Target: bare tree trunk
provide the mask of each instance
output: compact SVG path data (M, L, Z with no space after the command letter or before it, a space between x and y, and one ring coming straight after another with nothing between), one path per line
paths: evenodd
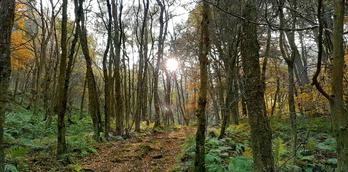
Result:
M167 124L168 127L170 125L170 121L173 120L173 115L171 103L171 73L170 75L169 71L165 71L166 78L165 83L166 81L165 98L165 106L166 108L165 115L168 119Z
M271 172L275 171L274 166L274 162L272 152L272 134L270 126L269 121L264 110L265 105L264 98L264 90L262 89L263 85L261 78L259 59L259 47L257 37L257 27L256 25L247 21L254 21L257 19L257 0L250 0L245 3L243 12L243 16L247 20L243 22L242 29L241 49L242 63L243 70L245 74L245 90L246 102L248 110L249 118L249 122L251 129L251 146L253 151L254 167L254 171L259 172Z
M280 83L279 78L277 78L276 83L276 90L274 95L273 104L272 104L270 116L273 116L274 113L276 108L278 97L278 96L280 89Z
M121 84L122 84L121 76L120 71L121 73L121 52L120 54L121 49L123 33L121 20L121 16L123 7L123 1L122 1L118 4L115 3L115 0L111 0L112 10L112 14L115 33L114 31L114 39L113 39L115 55L114 62L114 74L115 82L114 80L115 92L115 104L116 126L116 134L121 135L123 134L124 127L123 124L124 115L123 106L123 101Z
M83 7L83 0L75 0L75 12L78 20L82 22L77 22L77 30L79 34L80 42L84 56L86 61L87 75L86 80L87 78L87 83L89 99L89 108L91 115L93 123L95 138L96 140L100 140L100 133L102 129L101 126L101 118L99 106L99 97L97 91L97 86L93 72L92 64L92 60L90 56L87 38L87 32L85 22L85 17Z
M206 122L206 113L205 115L206 109L207 100L208 82L208 53L210 49L209 36L209 15L210 11L208 3L202 0L203 5L201 26L200 29L201 31L200 36L199 51L200 73L200 86L198 106L197 113L198 123L196 137L196 145L195 168L195 172L202 172L206 171L205 162L205 144Z
M85 98L86 91L87 79L85 76L83 87L83 91L81 99L80 108L80 119L84 118L83 117L84 102Z
M107 34L107 42L105 50L103 56L103 62L102 60L103 65L104 85L104 101L105 99L104 106L104 130L105 138L108 139L109 137L110 124L111 108L112 97L111 96L111 91L112 87L110 88L111 83L110 82L110 78L112 77L111 73L112 73L110 69L108 73L108 70L107 59L110 48L111 41L112 37L112 22L111 5L109 0L107 0L106 3L107 9L108 23L106 24ZM111 59L109 55L109 64L112 64L110 59Z
M64 121L66 111L67 103L67 94L65 91L64 87L64 83L66 79L67 59L67 10L68 2L67 0L63 0L62 9L62 20L61 41L61 55L59 71L58 86L58 100L57 104L58 120L58 128L57 153L57 157L58 159L62 157L62 156L66 151L65 129L65 119Z
M178 105L180 112L185 123L185 125L188 125L188 122L186 118L186 114L184 106L183 92L181 92L178 80L177 79L176 75L174 75L174 80L177 90L176 88L178 97L177 100L178 98ZM182 78L181 79L182 81Z
M293 135L292 142L292 151L294 159L295 161L297 156L296 150L297 152L297 131L296 118L295 103L295 99L294 97L295 93L294 70L293 64L289 63L288 64L288 78L289 82L288 89L288 101L290 117L290 122L292 130L292 137Z
M323 0L318 0L318 19L319 23L318 46L318 59L317 68L316 72L313 77L313 83L321 94L328 99L330 106L331 113L332 117L333 128L335 135L337 143L337 158L338 162L336 172L344 172L348 171L348 118L343 96L344 90L343 91L344 65L344 53L343 30L344 24L345 2L344 0L334 0L334 18L333 41L333 49L331 75L331 88L332 92L330 96L321 86L317 79L320 73L323 53L323 21L322 17L323 13L322 10Z
M157 58L157 62L154 73L154 96L155 116L155 120L154 129L160 127L160 102L158 86L159 82L159 76L160 64L162 63L164 47L164 39L165 41L164 32L164 19L165 5L163 1L161 0L156 0L158 5L160 6L160 15L159 19L160 25L160 30L159 34Z
M334 124L334 129L337 141L337 150L338 166L336 170L338 172L344 172L348 171L348 117L348 113L344 107L343 92L343 81L344 59L344 53L343 30L344 22L345 0L334 0L334 7L335 11L334 18L333 43L333 53L332 80L331 84L332 94L330 103L330 107L333 118Z
M11 72L11 55L10 57L11 51L10 49L11 45L11 36L14 19L15 13L15 0L1 0L0 3L0 61L0 171L3 172L5 163L4 140L4 130L5 114L7 110L8 96L9 96L8 89L10 80Z
M286 53L285 48L284 37L285 39L284 32L285 31L280 31L279 45L281 50L281 53L287 64L288 70L288 99L289 113L290 121L292 132L292 151L294 159L295 162L297 155L296 150L297 152L297 132L296 117L295 100L294 95L295 97L295 88L294 90L295 84L294 78L295 66L295 59L298 58L299 53L298 52L297 47L292 47L291 49L291 53L290 57L287 56L290 56ZM279 6L279 14L280 26L283 27L285 23L284 24L283 4ZM290 32L286 32L287 37L289 41L290 45L294 44L295 40L294 30ZM296 19L295 15L291 15L292 19L292 28L295 29Z

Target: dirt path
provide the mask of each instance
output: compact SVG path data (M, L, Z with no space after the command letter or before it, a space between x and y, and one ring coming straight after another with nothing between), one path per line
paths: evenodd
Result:
M134 172L161 172L170 171L173 167L176 161L176 158L181 151L181 146L184 142L185 138L194 134L194 129L190 128L182 128L175 131L159 133L149 135L116 142L111 142L107 144L103 144L98 147L98 153L85 158L82 162L82 166L85 171L106 172L125 172L129 171Z

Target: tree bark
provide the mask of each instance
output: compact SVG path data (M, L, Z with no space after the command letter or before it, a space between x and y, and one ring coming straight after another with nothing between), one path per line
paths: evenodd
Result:
M57 148L57 157L58 159L62 157L62 155L66 152L66 148L65 131L66 131L65 124L65 115L67 107L67 93L65 89L64 88L64 83L66 79L67 61L67 10L68 2L67 0L63 0L62 9L62 19L61 40L61 55L59 71L58 86L58 100L57 104L58 122L58 127Z
M121 85L122 83L121 76L120 71L121 73L121 52L120 54L121 49L123 34L121 19L121 16L123 7L122 0L119 4L115 3L115 0L111 0L112 10L113 8L112 13L114 29L114 35L113 39L115 55L114 60L114 81L115 91L114 89L115 95L115 107L116 129L116 134L121 135L123 134L124 126L123 122L124 116L123 102L122 89Z
M336 171L339 172L344 172L348 171L348 112L344 109L343 88L343 82L344 60L344 53L343 30L344 22L345 0L334 0L334 8L335 12L334 17L333 43L333 52L332 77L331 86L332 92L330 104L330 107L334 123L334 129L337 141L337 153L338 165Z
M200 30L201 31L200 36L199 51L200 73L200 83L199 96L197 113L198 123L196 137L196 145L195 168L195 172L202 172L206 171L205 162L205 144L206 122L206 113L205 115L206 109L207 100L208 82L208 53L210 49L209 36L209 15L210 11L209 6L207 2L203 1L202 18Z
M296 58L299 58L299 54L297 48L295 44L295 35L294 31L288 32L286 32L286 35L289 41L289 43L291 47L291 54L289 58L289 55L286 53L285 48L285 44L284 37L285 39L284 31L280 31L279 45L281 52L281 53L287 64L288 70L288 104L290 121L292 132L292 151L294 159L295 160L296 160L297 142L297 130L296 119L295 98L295 85L294 74L296 66L295 64ZM280 25L281 27L285 26L284 20L283 7L284 3L279 6L279 15ZM292 18L292 28L295 29L296 20L296 16L292 14L291 16Z
M110 85L111 85L110 81L111 71L108 72L108 66L107 64L108 60L107 58L109 53L112 36L112 19L111 8L111 4L109 0L107 0L106 3L107 9L108 23L106 24L107 34L107 42L105 50L103 56L103 62L102 60L103 65L104 85L104 130L105 138L108 139L109 137L110 124L111 108L111 103L112 97L109 95L112 95ZM110 55L109 57L109 64L111 64Z
M164 2L160 0L156 0L158 5L160 6L160 18L159 16L160 28L158 42L157 62L156 65L154 72L154 86L153 90L154 92L154 96L155 116L155 120L154 129L158 128L161 124L160 123L161 119L160 118L160 102L158 86L159 82L159 74L160 66L162 62L163 57L164 45L165 36L164 35L164 18L165 6Z
M245 74L245 91L246 101L249 117L249 122L251 129L251 146L253 151L254 167L254 171L259 172L271 172L275 171L274 166L274 161L272 153L272 134L270 126L269 121L264 110L265 104L264 99L264 95L263 84L261 80L261 74L259 60L259 47L257 37L257 26L254 24L247 21L252 21L256 21L257 17L257 0L250 0L245 3L243 12L243 16L247 20L243 22L242 27L243 33L242 31L241 48L242 64L243 70Z
M91 114L94 129L95 139L99 141L100 139L100 133L102 129L101 120L101 118L99 106L100 106L99 101L99 97L97 91L97 86L94 75L92 65L92 60L89 51L87 36L87 32L85 22L85 17L83 7L83 0L74 0L75 4L75 11L77 19L77 20L81 21L77 23L77 30L79 34L80 42L85 59L86 63L87 73L87 83L89 102L89 110Z
M15 13L15 0L1 0L0 3L0 172L4 171L5 160L4 143L4 130L5 114L7 110L7 105L9 97L8 89L10 80L11 72L11 55L10 57L11 51L10 49L11 45L11 36Z

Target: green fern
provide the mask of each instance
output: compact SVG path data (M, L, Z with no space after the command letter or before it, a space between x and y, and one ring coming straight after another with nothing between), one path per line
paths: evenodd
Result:
M7 152L7 156L11 159L15 159L23 157L29 152L29 149L25 147L21 147L23 146L19 147L14 147L10 148Z
M6 172L19 172L19 171L15 165L11 164L6 164L4 170Z
M228 171L239 172L248 172L252 171L252 165L253 161L252 160L248 158L243 156L238 156L240 157L231 158L228 165Z
M275 164L276 162L277 166L280 162L282 158L282 156L287 154L288 152L285 144L283 140L279 137L277 137L277 138L273 140L273 152L275 160Z
M328 138L323 142L318 144L317 147L320 150L328 151L332 152L336 151L336 140L333 138Z

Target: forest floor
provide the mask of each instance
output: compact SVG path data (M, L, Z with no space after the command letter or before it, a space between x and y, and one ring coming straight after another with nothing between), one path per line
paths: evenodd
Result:
M135 171L143 172L152 171L161 171L159 172L171 171L176 163L178 155L181 152L182 146L186 138L195 134L193 127L183 127L172 131L160 132L154 133L121 141L116 141L107 143L103 143L97 146L98 153L90 155L82 160L81 165L84 171L106 172Z

